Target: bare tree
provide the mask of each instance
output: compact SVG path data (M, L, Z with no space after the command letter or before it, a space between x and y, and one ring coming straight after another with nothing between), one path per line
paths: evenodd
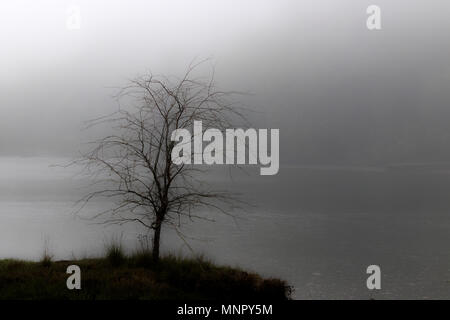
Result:
M182 217L208 219L193 209L204 206L230 215L229 206L235 198L229 192L212 191L201 178L205 168L191 165L174 165L171 157L174 144L170 137L173 130L182 128L191 129L194 120L202 120L203 126L221 129L229 128L232 124L244 119L240 105L233 102L231 96L239 92L227 92L217 89L214 80L214 71L209 79L194 78L193 71L199 64L191 65L183 77L174 79L162 76L149 75L137 78L119 92L118 97L121 102L124 97L138 104L130 108L120 107L118 111L110 115L91 121L89 126L111 123L114 133L94 142L94 147L82 156L78 163L82 163L86 169L96 177L96 185L101 186L84 197L81 201L82 207L95 197L106 197L114 203L113 207L97 214L93 218L108 215L104 223L122 224L130 222L136 222L153 231L152 254L155 261L159 260L160 237L163 224L178 228Z

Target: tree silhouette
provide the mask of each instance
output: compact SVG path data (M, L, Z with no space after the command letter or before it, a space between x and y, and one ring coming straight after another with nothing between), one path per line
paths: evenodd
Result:
M175 144L171 139L171 133L176 129L191 129L194 120L202 120L203 126L223 130L230 127L238 121L245 121L240 104L233 101L232 96L240 92L222 91L216 88L214 80L214 71L208 79L194 77L193 72L200 63L190 65L183 77L174 79L163 76L147 75L131 81L129 85L121 89L117 96L121 102L124 97L129 101L137 102L134 106L125 108L121 106L118 111L112 114L89 122L89 126L109 123L114 133L93 142L95 146L84 154L76 163L83 164L86 170L93 175L97 188L89 193L80 201L83 206L94 198L107 197L114 204L112 208L96 214L93 218L108 215L102 223L117 224L136 222L153 231L152 256L156 262L159 258L161 229L163 225L168 225L179 231L181 217L209 219L193 210L202 206L227 214L231 214L230 207L236 198L228 192L214 191L204 182L205 167L183 164L177 165L172 162L172 151Z

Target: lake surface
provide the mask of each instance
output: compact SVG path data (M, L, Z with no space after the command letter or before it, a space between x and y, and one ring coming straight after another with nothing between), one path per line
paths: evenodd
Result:
M336 299L450 298L450 174L444 169L426 170L368 167L281 167L279 175L272 177L264 177L252 174L234 176L233 180L218 178L211 179L212 183L241 192L244 198L256 205L238 213L236 221L228 217L218 215L215 223L205 222L190 223L183 227L183 234L199 239L187 239L196 253L203 253L217 263L239 266L265 275L283 278L296 288L295 299ZM74 174L75 170L49 166L65 163L66 159L32 158L0 158L0 258L39 259L46 246L57 260L100 255L111 238L120 238L128 251L137 248L139 235L146 232L135 225L108 227L92 223L74 216L74 203L84 191L85 180ZM184 254L191 253L187 247L172 230L165 230L162 241L163 251ZM380 265L382 273L382 289L373 293L366 288L366 267L372 264ZM97 201L88 208L86 215L98 212L105 204Z

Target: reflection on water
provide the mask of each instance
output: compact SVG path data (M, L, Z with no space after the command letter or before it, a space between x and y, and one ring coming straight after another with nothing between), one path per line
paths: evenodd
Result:
M234 220L218 215L216 223L201 222L187 225L182 229L186 235L202 239L189 241L195 252L204 253L216 262L240 266L266 275L284 278L297 288L295 298L450 298L450 196L450 176L443 170L399 170L391 168L354 168L330 167L280 168L280 174L274 177L235 177L233 184L216 179L214 183L242 191L246 199L258 205ZM38 259L44 249L45 239L49 239L49 247L55 258L62 259L96 255L102 253L105 243L114 235L122 235L125 246L131 250L137 246L137 237L143 230L131 225L122 228L93 225L72 215L73 203L83 192L83 181L75 176L71 170L47 167L53 163L62 163L61 159L24 159L2 158L0 164L0 257L12 257ZM379 264L382 271L382 290L375 293L367 291L365 269L370 264ZM163 237L163 250L187 254L189 251L173 231L167 230ZM95 212L104 206L99 202L91 205L88 210Z

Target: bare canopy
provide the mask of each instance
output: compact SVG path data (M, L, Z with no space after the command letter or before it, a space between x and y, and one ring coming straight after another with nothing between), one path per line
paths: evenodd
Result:
M121 107L113 114L91 121L89 125L111 124L113 133L94 142L94 147L84 154L78 162L94 177L96 188L81 200L82 206L95 197L108 197L114 205L109 210L96 214L94 218L106 215L105 223L121 223L136 222L153 231L152 254L154 259L158 261L159 253L161 228L164 224L178 229L182 217L195 218L206 218L193 209L204 206L227 214L234 198L229 192L212 191L204 182L205 168L186 164L174 165L171 157L174 143L171 139L172 130L192 127L194 120L201 120L204 126L222 129L230 127L238 121L245 121L240 105L232 101L231 97L238 92L219 91L214 82L214 71L208 79L194 77L193 72L199 64L191 64L183 77L174 79L163 76L148 75L137 78L119 92L118 99L126 98L127 102L133 106Z

